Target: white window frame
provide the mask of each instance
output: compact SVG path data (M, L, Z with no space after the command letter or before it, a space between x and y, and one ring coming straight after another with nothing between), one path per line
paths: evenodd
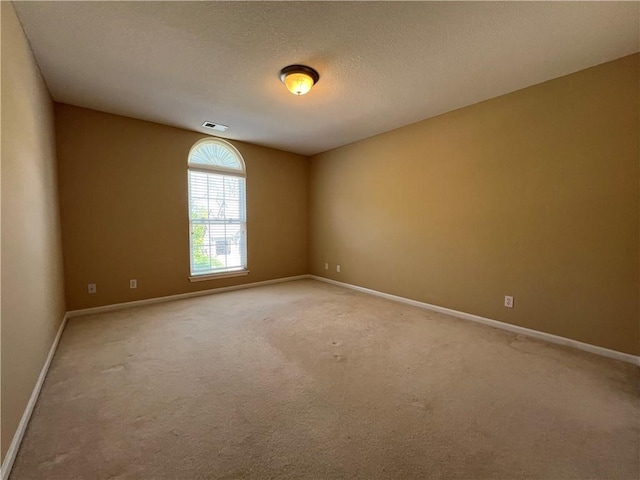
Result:
M246 168L244 160L239 151L231 144L223 140L215 138L204 138L195 143L189 151L188 164L188 206L189 228L189 256L190 272L189 281L194 282L215 279L248 275L247 235L246 200ZM191 172L199 172L226 177L237 177L244 178L243 187L240 192L240 229L242 233L239 246L242 265L237 267L227 267L223 269L214 269L203 272L197 272L194 267L193 236L193 230L191 184ZM193 152L204 144L216 144L228 150L239 162L241 170L214 165L207 165L200 163L192 163L191 160Z

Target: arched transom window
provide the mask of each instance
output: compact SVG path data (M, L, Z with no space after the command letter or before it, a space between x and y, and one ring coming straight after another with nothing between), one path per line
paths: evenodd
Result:
M245 272L247 267L246 228L246 172L244 162L240 154L230 143L217 139L204 139L197 142L190 150L188 160L189 204L190 248L191 279L202 279L209 276Z

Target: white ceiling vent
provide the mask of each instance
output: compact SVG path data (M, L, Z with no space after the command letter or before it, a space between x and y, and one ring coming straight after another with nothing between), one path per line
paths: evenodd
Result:
M208 121L205 121L202 125L203 127L212 129L218 131L223 132L228 130L229 128L228 126L220 124L216 124L212 122Z

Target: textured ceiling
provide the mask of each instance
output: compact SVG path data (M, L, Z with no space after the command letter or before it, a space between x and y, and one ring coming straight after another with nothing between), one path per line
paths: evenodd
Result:
M208 133L200 126L205 119L231 126L222 136L304 154L317 153L439 114L640 51L640 3L634 2L507 2L29 2L14 3L52 96L57 101ZM309 94L297 98L288 92L277 77L280 68L298 62L314 67L322 78Z

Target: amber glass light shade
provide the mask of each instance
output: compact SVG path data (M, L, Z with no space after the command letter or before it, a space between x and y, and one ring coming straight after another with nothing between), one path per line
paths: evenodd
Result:
M290 92L296 95L303 95L309 92L314 84L319 80L319 75L314 69L301 65L291 65L281 70L280 74L280 78Z

